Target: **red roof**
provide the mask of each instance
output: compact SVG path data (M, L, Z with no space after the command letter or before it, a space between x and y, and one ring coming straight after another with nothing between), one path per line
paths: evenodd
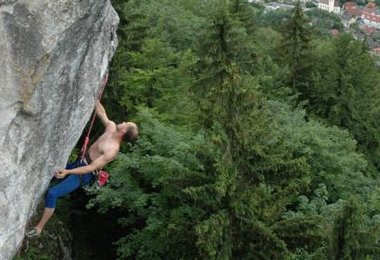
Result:
M370 8L366 7L362 9L362 13L364 13L374 15L376 12L376 8Z
M366 12L362 12L362 18L365 19L366 19L373 22L380 23L380 15L378 14L370 14Z
M355 16L360 16L361 14L361 12L358 7L356 3L352 2L345 2L347 3L343 4L343 9L348 13Z
M365 25L363 28L366 33L368 34L372 34L375 30L375 29L376 28L372 27Z
M357 4L354 2L347 2L343 4L343 7L346 9L357 9Z
M337 36L339 34L339 30L335 29L331 29L330 32L332 36Z
M364 19L370 20L371 21L380 23L380 14L376 12L377 8L376 9L376 4L372 2L368 3L366 7L364 7L361 11L360 9L356 3L352 2L346 2L343 6L344 10L351 15L360 16Z
M372 2L370 2L367 4L367 8L376 8L376 3Z

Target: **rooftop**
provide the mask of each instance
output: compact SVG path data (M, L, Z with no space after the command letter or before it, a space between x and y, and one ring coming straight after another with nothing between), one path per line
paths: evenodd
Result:
M327 5L329 4L329 0L319 0L320 3ZM338 0L335 0L334 2L334 6L337 7L341 6L340 5Z

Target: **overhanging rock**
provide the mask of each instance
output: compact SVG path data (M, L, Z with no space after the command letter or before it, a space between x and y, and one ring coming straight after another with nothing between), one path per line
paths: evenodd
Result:
M63 167L71 151L78 139L93 109L96 94L117 45L116 30L119 20L109 0L0 0L0 158L1 165L0 178L0 259L11 259L17 251L22 241L27 221L33 212L39 199L46 189L56 169Z

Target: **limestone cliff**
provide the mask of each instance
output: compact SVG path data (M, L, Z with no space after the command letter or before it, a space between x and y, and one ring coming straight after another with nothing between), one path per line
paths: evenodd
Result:
M95 96L108 65L117 45L116 30L119 20L109 0L0 0L0 149L0 259L11 259L21 244L28 218L32 215L38 201L45 191L53 175L53 171L64 166L71 150L77 141L93 109Z

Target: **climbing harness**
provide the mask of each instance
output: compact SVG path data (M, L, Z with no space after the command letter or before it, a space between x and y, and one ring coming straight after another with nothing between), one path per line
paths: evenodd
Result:
M109 173L103 170L95 170L93 173L94 177L95 175L96 180L95 184L97 188L99 188L103 186L108 182L109 178ZM92 162L92 161L88 153L86 153L84 158L86 163L89 164Z
M84 140L81 150L80 162L82 162L86 159L87 163L90 164L91 162L87 150L93 125L95 121L96 115L96 107L95 107L91 120L91 122ZM109 177L109 175L106 171L102 170L97 170L92 173L95 175L97 187L101 187L105 185L108 181ZM107 72L104 77L102 81L102 84L99 95L97 99L99 101L100 101L103 95L105 87L107 83L108 79L108 72Z

